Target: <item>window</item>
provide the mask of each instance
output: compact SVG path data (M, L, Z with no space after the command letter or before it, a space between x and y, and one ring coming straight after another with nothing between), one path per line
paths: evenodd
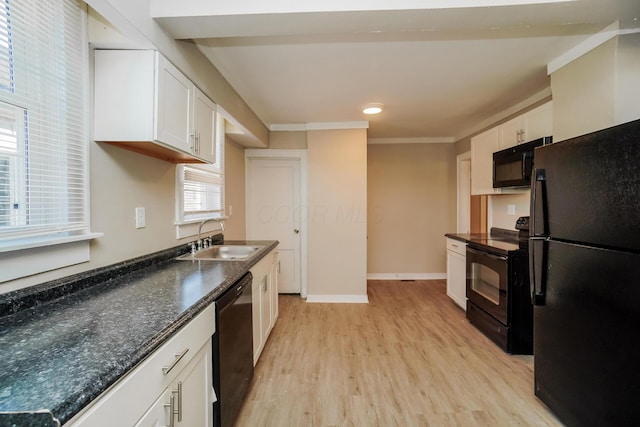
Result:
M61 239L88 233L87 184L86 162L88 94L88 44L86 36L86 7L79 0L0 0L0 250L5 251L24 246L25 241L39 245L58 243Z
M201 221L208 218L221 218L225 216L224 192L224 149L225 119L218 113L216 119L215 142L216 163L212 164L179 164L176 169L176 224L181 225Z

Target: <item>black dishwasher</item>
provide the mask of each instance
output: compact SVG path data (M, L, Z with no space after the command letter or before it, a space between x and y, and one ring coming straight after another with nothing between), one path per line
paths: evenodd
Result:
M214 427L232 427L237 417L252 381L253 373L252 287L252 274L248 272L222 295L216 299L216 331L213 337L213 383L217 398L213 411L214 416L213 423Z

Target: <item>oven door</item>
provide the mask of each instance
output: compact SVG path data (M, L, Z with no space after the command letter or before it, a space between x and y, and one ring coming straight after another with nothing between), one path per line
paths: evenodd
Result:
M508 272L508 261L506 256L495 255L485 251L475 249L468 246L466 254L467 266L467 286L466 293L468 300L502 323L507 325Z

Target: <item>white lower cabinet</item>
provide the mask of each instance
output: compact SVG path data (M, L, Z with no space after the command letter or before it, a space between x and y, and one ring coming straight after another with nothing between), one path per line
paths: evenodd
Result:
M212 405L211 393L208 378L212 377L211 344L209 340L184 369L176 379L163 393L160 397L147 412L134 426L139 427L180 426L212 426L211 411L207 408Z
M447 238L447 295L458 305L466 311L466 244L458 240Z
M211 338L215 331L215 305L211 304L153 353L111 387L90 406L71 420L67 425L75 427L148 426L184 426L195 427L212 425L214 393L212 383L212 349Z
M278 286L279 264L277 250L274 249L253 267L249 270L253 273L252 292L253 337L254 361L254 366L256 365L262 351L270 333L278 317Z

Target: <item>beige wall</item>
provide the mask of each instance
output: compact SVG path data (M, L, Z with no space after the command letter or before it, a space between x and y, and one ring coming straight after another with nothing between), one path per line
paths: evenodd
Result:
M0 284L0 293L5 292L105 266L172 247L195 240L195 236L177 240L174 223L175 189L175 165L170 163L126 150L107 144L91 142L89 146L90 152L90 202L92 231L104 233L103 237L93 240L90 249L91 260L88 262ZM224 237L230 239L245 239L244 175L244 148L232 142L226 142L225 149L227 204L231 203L234 207L234 216L226 221L228 231ZM141 229L135 229L135 207L144 207L146 212L146 227ZM218 226L215 222L205 225L203 236L217 231Z
M629 34L615 37L552 73L551 81L554 103L554 141L559 141L640 118L640 104L638 100L640 96L640 34Z
M455 232L456 192L456 144L386 144L388 145L369 145L368 162L368 208L369 214L368 237L368 274L377 274L422 277L421 275L440 275L446 272L446 259L444 247L444 233Z
M307 131L272 131L270 133L269 148L274 149L307 149Z
M504 229L515 230L515 223L519 216L529 216L530 212L530 191L526 191L518 194L494 195L490 196L491 214L489 227L496 227ZM509 205L513 205L515 208L515 215L509 215Z
M618 43L617 68L617 83L616 124L628 122L640 118L640 34L630 34L619 37Z
M246 237L246 218L245 195L245 168L244 147L236 143L231 140L227 139L225 146L225 203L228 216L232 207L233 213L225 222L225 238L229 240L244 240Z
M321 300L325 297L334 300L359 301L366 300L367 290L366 279L367 247L366 243L367 223L367 137L365 129L351 129L349 130L333 130L309 131L307 135L308 151L308 294L309 300Z
M615 54L617 43L616 39L612 39L585 55L551 74L552 91L554 99L553 117L554 129L553 133L555 142L611 126L614 121L615 113L614 109L615 87Z
M91 260L88 262L0 284L0 292L6 292L112 264L175 246L193 240L193 236L178 240L174 223L175 189L175 165L111 146L88 141L89 151L91 231L104 233L103 237L93 240L90 249ZM149 40L207 94L267 146L269 131L208 60L191 43L174 41L148 16L148 4L123 0L91 0L86 2L113 23L121 23L125 33L133 28ZM229 189L228 200L234 205L234 216L228 221L229 237L244 239L244 158L241 147L227 144L229 151L227 185ZM135 207L146 207L146 228L135 229L134 216ZM204 227L205 233L218 229L214 222Z

